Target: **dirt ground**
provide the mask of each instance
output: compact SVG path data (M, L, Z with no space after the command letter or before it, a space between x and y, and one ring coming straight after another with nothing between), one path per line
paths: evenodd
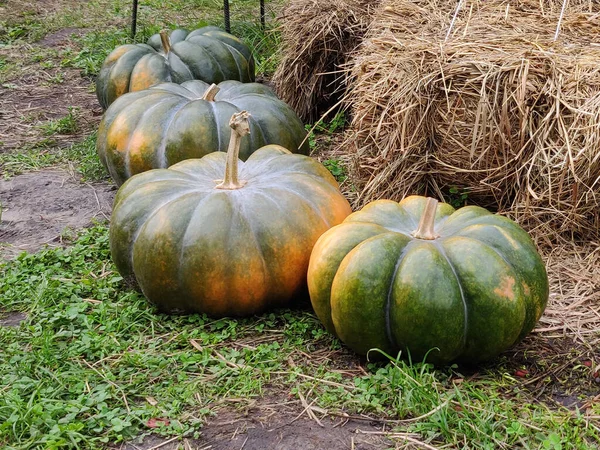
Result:
M45 244L52 246L60 245L62 235L68 230L73 230L90 225L93 220L105 221L109 218L116 187L108 183L81 183L77 176L66 171L53 169L27 173L16 176L8 180L0 180L0 200L3 208L0 226L0 257L9 258L23 251L35 252Z
M253 450L365 450L394 448L394 443L384 436L383 425L367 421L343 418L325 418L314 420L308 418L305 410L295 402L269 404L264 399L243 410L236 409L231 407L222 409L203 429L202 436L198 439L163 438L155 435L146 436L141 442L130 442L114 448L114 450L148 450L154 448L160 448L166 450L175 450L179 448L198 450L230 450L234 449Z
M79 70L60 67L59 62L48 56L42 63L53 62L52 67L45 68L38 63L32 63L20 68L21 76L0 85L0 103L2 107L0 114L0 152L14 151L24 148L33 148L64 147L80 140L96 128L102 115L102 111L91 88L92 80L81 76ZM68 28L48 35L34 46L41 51L48 49L58 50L70 45L72 35L82 35L86 30ZM76 128L68 133L49 135L44 126L50 122L67 116L71 111L76 121ZM8 59L17 57L13 53L19 50L8 50L6 55Z

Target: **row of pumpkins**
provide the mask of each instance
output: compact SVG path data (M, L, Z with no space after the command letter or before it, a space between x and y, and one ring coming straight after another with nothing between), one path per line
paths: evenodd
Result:
M400 202L378 200L353 213L329 170L308 156L305 127L295 113L266 86L254 82L254 61L250 50L237 38L215 27L206 27L189 33L183 29L154 36L145 44L119 46L107 57L97 81L97 95L105 111L98 133L97 152L111 176L120 187L114 203L110 227L111 254L121 275L138 285L145 296L163 310L207 313L212 316L245 316L289 304L308 289L314 310L324 326L361 355L376 347L392 355L401 351L439 364L455 360L473 362L491 359L530 332L543 312L548 298L548 281L544 265L527 233L512 221L472 205L456 211L449 205L415 195Z

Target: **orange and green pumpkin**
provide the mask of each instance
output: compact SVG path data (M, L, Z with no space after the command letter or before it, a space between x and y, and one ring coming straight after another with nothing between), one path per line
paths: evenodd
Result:
M233 131L229 153L214 152L201 159L186 160L167 169L156 169L132 177L119 189L114 204L110 227L110 242L112 257L119 271L126 279L135 280L147 298L164 310L208 313L212 316L247 316L271 307L287 305L299 294L306 291L306 275L311 249L320 235L332 226L340 223L351 211L348 203L339 191L335 180L326 168L308 156L292 154L280 146L268 145L254 152L245 163L237 160L241 138L250 131L246 111L233 116L231 124Z
M370 349L377 348L393 355L410 353L413 361L425 359L435 363L444 363L457 360L472 363L491 359L520 340L532 330L545 308L549 294L548 279L544 265L529 235L513 221L476 206L468 206L455 211L450 205L417 196L409 196L399 203L386 200L375 201L346 218L344 222L323 234L313 249L308 274L308 286L314 310L327 329L359 354L366 354Z
M118 186L131 176L155 168L165 168L186 159L199 158L211 152L227 150L230 136L229 120L232 114L245 110L250 112L250 136L241 144L240 157L245 161L256 149L269 144L278 144L295 153L308 154L309 149L304 125L292 109L278 98L269 87L258 83L241 83L237 81L227 81L211 86L201 81L189 81L182 84L164 83L145 90L124 95L109 107L100 123L97 140L97 151L102 162Z
M183 29L176 29L168 36L167 32L153 35L146 44L127 44L118 47L109 54L105 60L96 81L96 93L101 106L105 109L120 96L128 92L142 90L162 82L180 83L196 79L211 83L218 83L225 80L237 80L243 82L252 82L255 78L255 65L251 50L239 39L215 26L208 26L190 32Z

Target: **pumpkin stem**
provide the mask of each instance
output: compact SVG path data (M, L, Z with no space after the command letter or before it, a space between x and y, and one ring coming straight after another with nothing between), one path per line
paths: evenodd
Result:
M242 137L250 133L249 120L250 114L246 111L242 111L233 115L230 120L229 125L232 129L232 132L228 149L227 154L225 173L225 178L214 188L219 189L234 190L243 187L246 183L246 181L238 179L238 160L241 141Z
M419 239L430 240L434 240L439 237L434 231L435 216L438 203L440 203L436 199L428 197L426 204L417 229L412 233L412 236Z
M214 101L216 95L220 90L220 89L217 85L213 83L208 88L205 92L202 97L202 100L209 101Z
M171 48L171 45L167 30L163 30L159 32L161 40L161 41L165 54L168 54Z

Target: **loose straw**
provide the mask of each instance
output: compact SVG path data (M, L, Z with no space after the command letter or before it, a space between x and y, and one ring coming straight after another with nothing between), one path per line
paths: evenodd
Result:
M563 0L563 2L560 15L554 37L554 41L556 41L559 35L561 25L568 0Z
M458 15L462 6L463 0L459 0L458 4L453 17L449 28L445 38L445 42L447 41L450 35Z

